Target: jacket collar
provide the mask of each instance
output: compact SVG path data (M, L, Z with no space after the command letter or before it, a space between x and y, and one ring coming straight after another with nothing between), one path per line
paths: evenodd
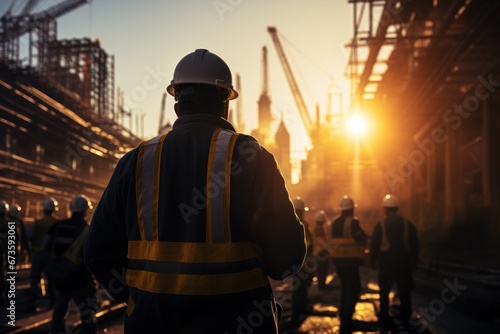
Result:
M216 116L208 114L196 114L192 115L187 115L179 117L174 123L172 129L174 130L182 128L186 126L191 126L196 124L207 125L211 125L225 129L230 130L235 132L233 125L229 122L221 117Z

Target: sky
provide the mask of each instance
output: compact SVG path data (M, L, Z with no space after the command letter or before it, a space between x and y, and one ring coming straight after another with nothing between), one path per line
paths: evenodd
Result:
M268 50L268 77L271 100L271 112L275 117L274 128L283 120L291 135L292 159L302 158L310 144L272 40L267 30L268 25L276 27L296 80L313 119L317 103L323 116L326 112L328 96L332 92L332 112L339 112L341 93L343 105L347 108L349 97L349 81L344 75L350 50L345 46L352 37L352 6L345 0L191 0L187 1L157 0L94 0L58 18L58 39L67 39L88 37L99 40L103 49L115 58L115 86L125 93L125 107L138 114L144 114L144 137L149 138L157 134L162 95L171 79L175 66L182 57L198 48L205 48L223 58L232 70L234 83L235 74L239 74L241 79L240 99L245 123L244 133L250 133L257 125L257 102L262 89L262 47L266 46ZM0 0L0 14L4 13L11 3L15 1L14 13L23 7L25 0ZM62 2L62 0L40 0L32 12L37 12ZM172 124L176 118L173 108L173 97L167 96L166 117ZM235 111L236 103L234 99L229 106ZM132 130L137 133L135 124ZM25 36L23 43L28 43Z

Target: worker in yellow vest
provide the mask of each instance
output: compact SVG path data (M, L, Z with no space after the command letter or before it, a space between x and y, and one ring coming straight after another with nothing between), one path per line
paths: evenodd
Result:
M383 206L386 214L386 218L376 224L371 240L370 251L371 262L373 267L378 270L378 282L380 289L380 307L379 322L382 329L389 330L391 326L389 316L389 294L394 283L397 285L398 293L400 299L401 315L402 322L406 327L410 327L409 321L412 311L411 293L413 286L412 272L416 269L419 259L419 243L417 231L413 223L399 215L398 212L400 205L399 199L394 194L387 194L383 200Z
M330 249L332 258L332 262L335 266L341 285L341 297L339 313L340 323L340 333L351 333L353 330L352 316L361 291L361 284L359 266L363 264L365 249L366 235L358 219L354 214L354 210L357 205L351 197L344 195L340 200L339 205L340 215L333 220L331 234Z
M96 279L116 300L128 302L124 333L278 333L279 307L276 303L268 276L279 281L300 270L306 251L304 227L296 215L283 178L273 156L252 137L236 133L234 128L227 120L230 100L237 98L238 93L233 89L231 71L221 58L205 49L198 49L179 60L167 90L175 99L174 109L178 117L171 131L144 142L128 153L119 161L95 211L84 250L86 263Z

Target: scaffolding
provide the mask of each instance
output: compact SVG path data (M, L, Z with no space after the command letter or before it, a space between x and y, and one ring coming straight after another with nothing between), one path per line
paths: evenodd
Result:
M19 15L13 16L8 13L1 17L0 44L0 62L9 68L16 71L21 70L48 87L54 96L85 117L91 117L95 120L105 116L115 120L114 101L114 58L106 53L100 46L99 40L92 41L88 38L61 40L57 40L57 23L56 18L90 1L88 0L67 0L39 13L32 14L23 12ZM28 42L25 55L21 51L21 38L28 37Z

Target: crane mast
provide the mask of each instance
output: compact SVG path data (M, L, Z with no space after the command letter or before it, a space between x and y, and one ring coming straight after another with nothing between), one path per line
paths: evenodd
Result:
M293 97L298 108L299 113L301 117L307 132L311 138L314 130L314 124L307 109L307 107L297 84L281 43L277 34L277 29L271 26L267 28L270 34L277 51L280 61L286 76L290 87L292 92Z
M159 123L158 134L162 134L163 131L165 127L163 123L164 123L165 110L166 96L166 92L163 92L162 100L161 103L160 114Z

